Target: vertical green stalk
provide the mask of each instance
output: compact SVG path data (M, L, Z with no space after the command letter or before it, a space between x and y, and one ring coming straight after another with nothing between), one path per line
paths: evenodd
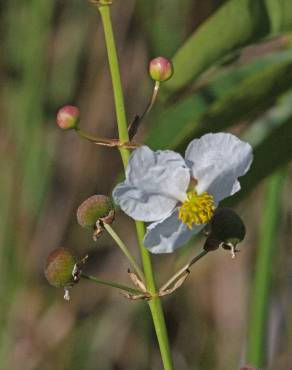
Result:
M277 228L279 223L281 200L281 192L285 173L282 171L274 174L270 177L267 184L265 204L263 215L262 227L260 236L254 284L254 288L251 301L251 312L247 353L248 361L255 366L261 368L264 366L265 360L266 338L269 303L269 297L271 282L271 278L272 268L276 251Z
M143 222L136 221L136 228L140 251L146 279L147 290L152 294L153 298L148 302L151 313L157 337L159 343L162 360L165 370L174 370L171 354L167 330L165 320L163 309L160 297L157 295L157 291L154 277L150 255L148 251L144 246L143 241L145 233L145 226Z
M105 38L112 81L113 88L117 122L119 135L119 139L123 142L128 142L129 140L127 123L124 100L123 92L120 75L119 66L112 27L110 13L110 5L100 5L99 10L101 15ZM119 148L122 159L124 167L126 167L128 163L129 155L129 151L124 148Z
M143 241L145 233L145 228L143 222L136 222L136 228L144 271L148 291L154 296L149 302L149 305L152 316L155 329L159 344L164 370L173 370L173 367L168 337L163 310L160 297L158 297L152 266L151 259L148 251L143 245ZM112 27L110 12L110 6L106 5L100 5L99 10L101 15L104 31L112 81L113 87L117 121L119 133L119 139L123 142L129 141L127 122L125 110L123 92L122 88L117 55ZM120 152L125 170L129 159L129 151L124 148L120 148Z

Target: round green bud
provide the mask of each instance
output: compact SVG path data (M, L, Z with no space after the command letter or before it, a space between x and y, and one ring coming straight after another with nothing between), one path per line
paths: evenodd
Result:
M220 207L222 208L217 208L211 221L210 220L211 233L214 237L222 242L227 243L231 243L235 245L244 239L246 233L246 229L244 223L240 217L235 211L230 208L224 207Z
M170 79L173 74L173 66L171 62L167 59L163 57L158 57L150 61L149 66L149 73L152 79L159 82L163 82L168 80L169 79Z
M209 230L207 233L207 237L204 244L204 250L209 251L213 251L217 249L221 246L225 249L233 250L233 256L236 249L236 245L244 239L246 231L245 226L241 218L237 214L236 212L231 209L226 207L217 208L212 219L211 220L209 225Z
M80 115L79 109L75 106L67 105L58 110L57 114L57 118L56 120L59 127L63 130L68 130L77 128L78 123Z
M113 222L115 213L113 203L109 196L101 195L93 195L87 199L78 207L77 214L77 219L80 226L84 227L95 228L97 221L101 221L109 224Z
M211 233L206 239L203 247L205 251L213 251L219 248L221 241L217 239Z
M73 285L74 281L73 273L76 265L77 261L75 257L68 249L64 248L57 248L48 256L44 270L45 276L48 281L52 286L57 287L64 287L68 286Z

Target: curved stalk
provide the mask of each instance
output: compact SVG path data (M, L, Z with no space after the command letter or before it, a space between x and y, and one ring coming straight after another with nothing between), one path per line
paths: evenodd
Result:
M165 291L167 289L177 281L184 273L190 269L190 267L198 261L208 253L209 252L204 250L201 252L196 256L188 263L184 266L169 279L160 289L161 291Z
M158 93L159 88L160 86L160 82L158 81L156 81L154 85L152 95L150 100L144 111L141 115L142 116L137 116L128 129L128 133L130 140L132 140L136 134L138 130L140 125L145 117L151 110L156 100Z

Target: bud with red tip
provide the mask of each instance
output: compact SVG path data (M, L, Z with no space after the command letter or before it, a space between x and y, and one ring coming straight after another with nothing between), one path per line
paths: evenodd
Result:
M61 108L60 108L57 114L57 123L60 128L64 130L76 129L78 124L80 114L79 109L75 106L67 105Z
M244 367L239 370L259 370L259 369L253 366L249 365L245 365Z
M45 276L48 281L52 286L57 287L66 287L71 286L78 280L74 278L74 273L77 265L77 261L74 255L68 249L64 248L57 248L48 256L44 270Z
M113 202L108 196L102 195L93 195L87 199L78 207L77 214L77 219L79 224L83 227L95 228L98 221L101 221L109 224L113 222L115 213L114 208Z
M171 62L167 59L163 57L158 57L150 61L149 68L149 73L152 79L159 82L163 82L168 80L169 79L170 79L173 74L173 67Z

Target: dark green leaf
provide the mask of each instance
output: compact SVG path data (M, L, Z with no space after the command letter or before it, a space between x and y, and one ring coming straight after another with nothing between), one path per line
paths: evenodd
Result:
M241 181L241 191L231 198L226 201L225 204L230 205L235 203L245 197L247 193L254 189L259 182L271 174L280 167L287 165L292 159L292 118L290 117L285 123L271 132L264 141L257 146L254 151L254 161L250 170L247 175L244 176Z
M210 131L219 131L227 128L243 119L252 118L272 105L279 95L280 95L291 86L292 80L292 51L291 50L272 55L235 70L225 75L221 76L217 79L198 92L180 102L175 104L154 119L154 124L146 141L147 144L153 148L162 148L177 147L182 150L193 137L198 136Z
M173 60L175 73L172 79L165 84L165 88L171 93L183 87L193 80L203 71L227 54L247 44L257 41L264 36L282 31L290 30L292 26L292 0L269 0L265 1L261 0L231 0L225 4L202 24L187 40L177 52L174 56Z

